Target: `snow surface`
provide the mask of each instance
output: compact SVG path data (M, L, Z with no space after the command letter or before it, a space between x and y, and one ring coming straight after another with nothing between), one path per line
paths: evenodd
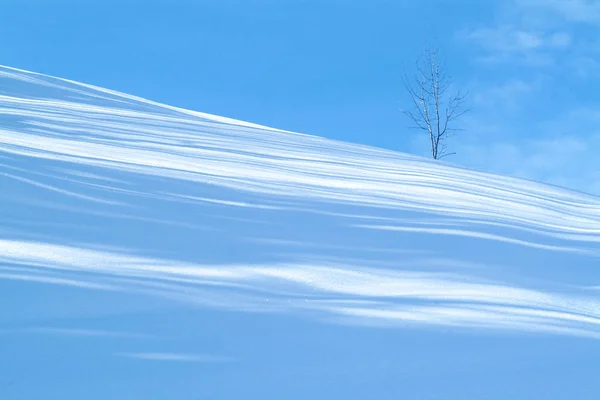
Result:
M0 371L9 383L0 385L0 398L42 398L29 383L37 380L49 398L303 398L598 398L600 392L591 380L600 370L600 198L544 184L475 171L396 152L290 132L170 106L86 84L7 67L0 67L0 291L4 307L0 308L0 359L9 361Z

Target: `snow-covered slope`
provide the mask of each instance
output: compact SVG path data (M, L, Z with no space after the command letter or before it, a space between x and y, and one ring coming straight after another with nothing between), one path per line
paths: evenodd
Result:
M228 346L202 341L205 356L189 355L179 342L176 353L155 350L165 344L135 341L136 352L118 341L103 344L101 353L77 353L80 358L126 355L141 360L252 360L251 346L281 354L266 363L281 373L302 358L297 335L329 335L324 348L329 349L357 328L364 336L350 347L367 346L376 335L405 335L400 342L387 336L383 342L407 349L424 345L419 338L454 331L450 345L463 354L473 351L464 340L475 332L500 345L513 337L555 338L551 340L578 338L600 354L595 340L600 336L600 198L534 182L473 171L400 153L294 133L164 105L93 86L6 67L0 67L0 289L4 306L0 311L0 322L19 349L28 347L23 331L126 338L122 329L165 340L164 323L171 324L175 338L183 331L198 333L227 319ZM281 330L281 348L257 337L283 321L305 327ZM329 398L326 392L304 388L278 398ZM303 370L321 377L337 367L313 360ZM155 316L136 323L115 317L129 313ZM327 378L353 380L352 376L370 376L363 369ZM53 389L65 399L77 391L67 384ZM156 316L165 309L190 312L174 322L172 314ZM398 392L382 392L371 398L400 398ZM265 328L247 343L253 325ZM111 386L103 382L101 395L111 397ZM365 398L353 390L343 396ZM428 362L426 350L420 357L422 366ZM1 360L12 356L0 349ZM358 359L339 364L357 365Z

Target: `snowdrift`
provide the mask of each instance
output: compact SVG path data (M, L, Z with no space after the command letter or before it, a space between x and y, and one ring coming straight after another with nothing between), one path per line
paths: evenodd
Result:
M108 297L125 293L165 304L176 304L214 310L285 315L336 324L384 326L396 329L448 329L545 334L594 338L600 337L600 198L535 182L478 172L405 154L290 132L174 107L98 87L3 66L0 70L0 280L4 288L3 301L18 308L22 289L36 284L37 301L44 302L43 287L79 288L84 293L105 292Z

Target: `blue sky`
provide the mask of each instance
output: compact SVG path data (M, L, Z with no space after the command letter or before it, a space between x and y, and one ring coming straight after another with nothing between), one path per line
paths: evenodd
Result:
M587 0L442 1L438 0L400 1L269 0L75 1L4 0L0 20L0 34L3 39L0 63L7 65L91 83L170 104L305 133L427 155L427 138L408 128L410 124L398 110L409 102L401 83L402 66L414 62L425 40L438 42L448 60L448 68L458 87L470 90L473 110L460 125L466 129L449 144L458 154L446 160L479 169L540 180L600 194L600 161L595 152L600 145L598 100L600 43L597 26L600 21L600 3Z

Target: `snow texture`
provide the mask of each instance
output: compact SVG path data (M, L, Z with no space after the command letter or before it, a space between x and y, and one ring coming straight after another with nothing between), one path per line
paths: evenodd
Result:
M25 302L20 293L32 284L36 287L77 288L80 300L99 292L108 297L127 294L123 307L137 297L163 305L256 315L289 316L318 323L402 330L457 330L461 332L529 334L595 339L600 338L600 198L526 180L483 173L392 151L324 139L174 107L98 87L8 67L0 67L0 280L4 302L13 306L0 313L2 323L23 321L29 303L52 301L52 296L40 290ZM237 354L191 356L178 352L141 349L112 352L140 359L201 361L239 358ZM33 329L98 337L119 337L120 327L39 327ZM79 314L93 313L83 306Z

